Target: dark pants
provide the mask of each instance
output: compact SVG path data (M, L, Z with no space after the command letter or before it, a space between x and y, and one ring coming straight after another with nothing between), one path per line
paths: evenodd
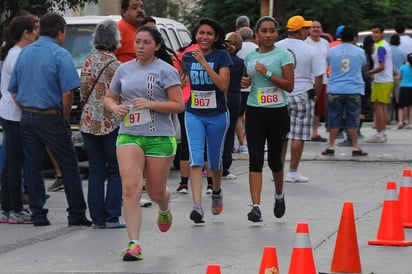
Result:
M234 145L235 129L237 121L240 111L240 105L241 93L227 93L227 103L229 111L230 121L229 127L226 136L224 145L224 149L222 157L222 161L223 167L222 176L226 176L230 173L229 170L232 163L232 153Z
M90 215L95 225L104 225L106 222L115 223L119 222L119 216L121 215L122 195L122 186L116 154L116 143L118 132L118 128L116 130L107 135L97 135L82 133L83 140L87 151L89 167L88 188L88 196L87 196ZM107 178L107 186L105 192L105 182Z
M30 210L32 211L32 219L34 222L43 220L47 218L48 209L44 208L46 197L44 181L42 174L42 166L45 147L48 147L55 157L62 172L65 193L68 204L68 221L76 221L85 216L86 206L84 198L77 157L71 137L71 132L69 122L65 120L62 115L49 115L23 111L20 124L25 160L25 184L28 189Z
M19 213L22 209L21 193L22 179L22 170L24 162L24 157L22 144L20 131L19 122L2 119L3 133L3 138L5 138L6 154L1 178L2 192L2 209L7 212L12 210Z

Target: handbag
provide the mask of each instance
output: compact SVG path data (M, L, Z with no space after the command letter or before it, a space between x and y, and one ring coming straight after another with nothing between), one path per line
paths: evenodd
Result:
M114 59L105 64L105 65L101 70L98 75L95 81L92 86L89 90L87 94L81 101L80 105L80 109L83 110L85 104L88 100L90 96L90 95L98 81L103 72L109 65L115 61L117 60L115 59Z

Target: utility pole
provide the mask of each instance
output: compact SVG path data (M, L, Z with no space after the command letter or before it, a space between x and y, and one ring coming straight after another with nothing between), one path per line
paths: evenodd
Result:
M261 12L261 16L265 16L269 15L275 18L278 22L282 22L283 18L283 0L261 0L261 6L260 10Z

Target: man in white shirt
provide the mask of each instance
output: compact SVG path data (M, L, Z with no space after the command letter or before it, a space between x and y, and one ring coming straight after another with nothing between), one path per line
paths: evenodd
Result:
M245 122L244 116L247 99L250 91L250 87L241 90L241 102L240 111L236 126L236 135L238 139L239 146L236 152L241 153L248 153L248 149L244 139L244 120ZM237 56L244 60L246 56L249 52L258 48L258 45L253 42L253 30L248 27L243 27L238 30L238 34L242 37L242 48L238 51Z
M304 146L304 141L310 140L313 108L317 96L321 93L322 83L322 76L325 72L326 64L326 60L311 46L304 42L308 35L308 30L312 25L312 21L307 21L301 16L293 16L287 21L288 34L287 38L276 43L276 46L290 50L294 56L295 60L294 81L294 90L288 94L288 105L291 122L290 132L286 138L291 139L291 156L289 169L286 176L285 182L307 182L308 178L305 177L298 172L298 167L302 154ZM283 161L285 159L288 143L286 139L284 148Z
M320 118L326 116L326 101L327 97L326 93L327 85L327 76L326 72L327 68L325 65L325 72L323 75L323 83L321 92L315 103L315 109L313 118L312 131L311 141L320 142L325 142L328 140L322 137L318 132L318 127L320 122ZM320 53L322 57L326 60L329 48L329 42L321 37L323 31L321 23L317 21L313 21L311 28L309 30L309 37L304 41L313 47Z
M408 53L412 53L412 38L406 34L405 33L405 27L404 23L400 22L397 22L395 25L395 30L398 34L400 37L400 43L399 47L402 51L406 53L406 56Z

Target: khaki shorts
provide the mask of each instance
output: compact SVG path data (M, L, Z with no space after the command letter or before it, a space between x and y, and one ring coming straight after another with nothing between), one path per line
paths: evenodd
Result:
M391 102L391 96L393 89L393 82L385 83L378 83L374 82L372 86L371 101L372 102L378 102L382 103L387 104Z

